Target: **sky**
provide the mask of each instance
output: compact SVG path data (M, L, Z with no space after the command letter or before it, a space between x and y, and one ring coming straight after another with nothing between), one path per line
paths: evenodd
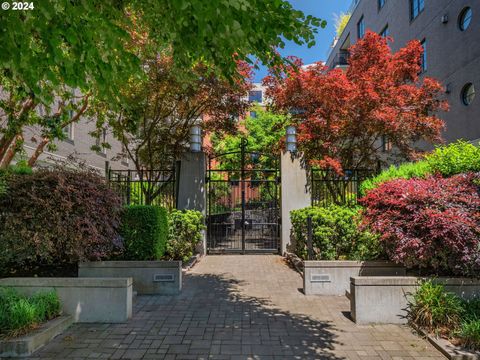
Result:
M327 21L327 25L325 29L319 28L316 38L316 45L310 49L306 46L299 46L292 42L287 42L284 49L279 49L280 53L285 56L294 55L303 59L306 64L319 61L325 61L335 33L335 16L347 11L352 0L287 0L292 4L294 8L301 10L307 15L312 15ZM256 71L254 79L255 82L260 82L267 73L266 69L263 67Z

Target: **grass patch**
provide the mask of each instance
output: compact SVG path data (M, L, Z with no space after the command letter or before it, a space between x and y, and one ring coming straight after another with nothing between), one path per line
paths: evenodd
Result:
M408 306L408 318L411 323L429 332L451 340L455 344L460 344L472 350L476 351L480 351L480 299L465 301L453 293L446 291L443 285L437 284L430 280L422 283L417 292L413 295L413 299Z
M58 296L54 291L36 294L32 297L28 297L21 295L16 291L10 288L0 288L0 338L9 338L19 336L29 332L37 327L42 323L57 317L60 313L61 305Z

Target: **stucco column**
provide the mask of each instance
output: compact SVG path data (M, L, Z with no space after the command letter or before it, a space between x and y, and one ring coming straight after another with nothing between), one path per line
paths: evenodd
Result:
M282 154L280 163L281 169L281 215L282 219L281 236L281 251L282 255L286 251L287 247L290 243L290 237L292 225L290 218L290 211L307 207L311 205L311 198L310 187L308 186L307 171L302 165L300 157L292 157L291 153L287 152Z
M205 181L206 177L206 154L202 152L189 152L184 154L180 161L180 168L178 174L178 184L177 205L177 209L182 210L187 209L200 211L205 218L206 214L206 185ZM201 253L206 254L206 236L204 231L204 239L200 251Z

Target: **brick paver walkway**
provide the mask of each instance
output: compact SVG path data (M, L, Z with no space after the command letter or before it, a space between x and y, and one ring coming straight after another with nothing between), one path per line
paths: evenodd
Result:
M439 353L425 341L412 334L406 326L357 326L348 319L349 304L345 297L306 297L301 292L302 280L299 274L287 267L281 257L270 255L238 256L207 256L184 278L184 290L180 296L141 296L136 299L133 319L128 324L104 325L78 324L73 326L38 353L34 359L192 359L413 359L444 359Z

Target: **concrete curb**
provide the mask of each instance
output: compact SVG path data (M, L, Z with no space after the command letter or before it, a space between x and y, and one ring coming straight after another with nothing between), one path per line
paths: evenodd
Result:
M450 360L480 360L480 352L474 352L469 350L462 347L456 346L447 340L442 338L438 338L432 335L427 333L421 329L414 325L411 327L419 334L425 338L438 350Z
M203 255L199 254L195 254L197 255L192 256L189 261L184 264L183 263L182 270L185 273L191 270L196 264L200 262L203 257Z
M9 357L27 357L45 345L68 328L73 322L73 317L70 315L64 315L51 320L43 324L37 329L30 333L20 337L0 341L0 358Z

